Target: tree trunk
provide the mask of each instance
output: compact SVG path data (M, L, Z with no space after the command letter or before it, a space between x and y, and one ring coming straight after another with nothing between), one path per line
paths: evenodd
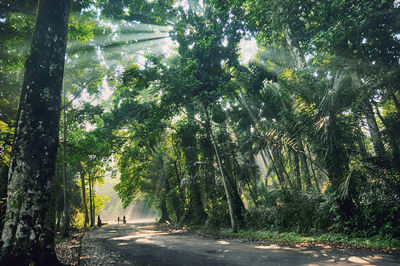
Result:
M313 180L314 178L315 185L318 191L321 192L321 191L318 178L317 179L317 175L312 163L310 163L310 167L312 171L313 175ZM308 147L307 145L306 147L308 154L309 160L312 162L312 155L309 148Z
M67 190L67 166L66 162L67 150L67 131L66 108L63 108L63 158L64 156L63 165L63 195L64 205L63 222L62 235L65 237L69 235L70 218L69 213L69 208ZM64 90L64 107L65 105L65 101L66 95L65 88Z
M366 118L369 130L371 136L371 140L374 148L375 153L377 157L384 161L386 157L386 153L384 147L382 139L377 122L376 121L372 106L371 105L367 100L364 107L364 109Z
M62 212L57 210L56 211L56 232L59 232L61 228L61 220Z
M279 151L276 147L272 147L272 153L273 157L271 155L271 159L273 158L276 172L281 183L287 183L293 192L295 190L294 186L292 182L288 173L286 172L284 163L283 163L281 159L282 157L280 150Z
M175 192L171 197L171 199L173 206L176 218L176 222L178 223L181 221L182 215L181 209L181 205L180 203L184 201L184 198L182 196L182 190L180 182L181 182L180 172L178 168L177 161L178 159L173 161L174 169L176 174L178 190L178 196Z
M233 232L237 232L237 227L234 214L233 204L230 192L229 191L227 181L223 171L220 159L218 150L216 145L216 141L211 128L211 120L208 113L207 108L206 106L204 107L207 119L206 124L210 135L217 160L218 165L223 183L228 205L231 224L231 228Z
M294 174L296 179L296 186L298 190L300 190L302 189L302 185L300 171L300 163L299 156L298 152L292 149L291 150L291 151L293 155L294 170Z
M272 163L273 168L277 177L279 184L280 185L285 183L284 177L281 170L280 169L275 157L272 153L271 150L274 150L274 148L270 149L267 149L268 153Z
M266 158L267 156L264 150L261 150L260 153L260 155L263 161L264 165L266 169L268 168L268 164ZM265 186L268 187L268 177L266 173L265 180ZM275 180L273 181L274 185L276 183Z
M300 49L300 46L298 42L293 36L292 32L289 26L287 25L286 24L284 31L285 38L292 56L295 61L295 65L298 70L300 70L304 69L305 64L305 60L303 54Z
M368 126L371 137L371 139L376 156L383 161L387 158L382 139L377 122L376 121L373 109L371 104L369 101L369 99L365 99L363 106L363 109L365 117L367 121ZM360 88L362 88L363 85L359 76L357 72L352 72L351 77L353 83L355 87Z
M165 195L163 195L160 200L160 205L159 205L161 212L161 216L158 222L159 223L166 223L170 221L169 214L168 216L168 211L166 203L166 199Z
M94 222L93 205L92 190L92 186L91 173L89 169L88 179L89 187L89 200L90 216L90 227L94 227L95 226Z
M290 25L286 24L283 31L285 38L287 44L290 52L295 62L295 67L299 70L300 70L304 69L305 65L305 61L304 54L301 50L300 44L293 35ZM279 14L284 14L284 10L282 4L278 4L280 5L277 8L278 15Z
M80 172L81 185L82 193L82 200L84 211L85 216L84 221L84 225L86 228L89 223L89 218L87 205L86 196L85 176L85 175L82 169Z
M188 195L189 201L187 210L182 220L185 223L203 224L207 218L207 215L204 209L203 203L201 197L201 189L198 180L197 180L188 186ZM182 142L184 149L186 160L186 167L188 168L190 177L196 176L196 171L197 167L195 163L198 159L198 151L196 147L196 142L197 142L195 134L193 134L195 130L193 125L189 124L186 128L185 136ZM189 109L188 112L192 112Z
M310 172L308 166L307 160L303 144L301 139L297 139L297 143L298 149L299 154L301 163L301 169L303 176L307 189L308 189L312 188L311 177Z
M236 220L240 226L244 219L244 215L245 207L241 198L239 194L239 192L237 184L237 179L233 178L236 176L235 173L234 169L232 169L231 174L232 175L228 174L225 175L229 185L231 189L233 201L234 203L234 212ZM236 160L234 153L235 152L231 152L233 157L234 161ZM229 173L229 171L224 171L225 173ZM228 166L231 163L227 162ZM235 167L230 167L233 168Z
M392 101L393 100L398 114L400 114L400 104L399 100L396 95L395 91L391 88L388 88L389 95L392 97Z
M91 184L92 188L91 186L92 198L92 204L91 217L91 221L94 227L96 225L95 222L96 215L95 210L96 207L95 202L95 194L94 185L94 181L93 178Z
M70 4L68 0L42 0L39 4L37 18L29 56L25 65L25 73L19 108L18 116L9 174L7 215L7 219L2 234L2 261L3 265L55 265L59 263L55 255L54 248L55 211L54 196L54 184L55 166L59 137L59 125L61 96L67 35L68 19Z

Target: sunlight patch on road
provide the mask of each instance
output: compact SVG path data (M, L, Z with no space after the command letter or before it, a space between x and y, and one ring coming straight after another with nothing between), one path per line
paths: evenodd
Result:
M263 246L254 246L254 248L258 249L273 250L271 249L287 250L294 250L293 248L289 247L277 246L279 245L271 244L273 245ZM295 248L298 249L300 248Z
M219 240L221 241L217 241L217 244L225 245L229 245L231 243L227 241Z
M348 260L348 261L353 263L364 264L369 263L369 261L363 258L352 256L353 257L349 257Z
M255 246L255 248L260 249L267 249L265 250L272 249L278 249L282 248L276 245L270 245L268 246Z
M142 239L137 239L136 241L137 243L146 244L150 244L157 245L161 247L166 247L166 245L165 245L159 241L153 240L154 239L144 238L140 238Z
M133 239L144 238L156 235L166 235L169 233L163 233L156 232L152 233L148 233L136 234L124 236L121 237L111 238L111 240L129 240Z

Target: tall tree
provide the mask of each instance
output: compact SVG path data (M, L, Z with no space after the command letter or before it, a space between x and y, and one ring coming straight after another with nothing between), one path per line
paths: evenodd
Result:
M16 128L9 174L6 220L2 235L2 261L8 264L29 265L59 264L54 251L54 225L53 184L59 135L59 126L61 95L67 37L68 21L70 6L70 0L53 1L49 0L42 0L39 4L37 18L29 56L25 65L25 72Z

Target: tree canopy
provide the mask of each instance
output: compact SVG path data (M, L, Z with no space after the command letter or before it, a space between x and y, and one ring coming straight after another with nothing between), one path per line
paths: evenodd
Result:
M125 207L136 201L144 201L159 211L159 221L185 225L205 225L213 227L249 228L307 232L338 232L363 236L379 235L394 238L400 235L400 90L400 4L398 0L374 1L281 0L277 1L231 0L223 1L120 0L116 1L71 1L63 97L56 180L57 201L56 224L91 225L103 198L95 193L95 184L103 182L104 174L120 178L115 188ZM9 1L0 8L0 68L0 149L1 199L6 196L6 183L25 62L34 27L36 1ZM63 221L68 209L72 216ZM249 60L243 59L250 54L256 54Z

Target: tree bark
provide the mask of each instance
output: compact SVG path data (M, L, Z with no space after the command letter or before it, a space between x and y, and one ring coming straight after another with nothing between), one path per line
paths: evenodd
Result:
M166 203L166 196L164 195L163 194L160 200L159 206L161 211L161 216L159 220L158 219L158 223L166 223L170 222L170 220ZM165 192L164 193L165 195Z
M298 70L300 70L304 69L305 64L305 60L302 51L301 53L300 45L296 39L294 38L291 30L289 26L290 25L286 25L284 32L285 38L292 56L295 61L295 65Z
M88 180L89 186L89 200L90 216L90 227L94 227L95 224L94 223L93 206L92 190L92 186L91 173L89 168Z
M84 221L84 226L86 227L89 223L89 217L87 205L86 196L85 176L85 175L82 169L80 172L81 185L82 193L82 200L84 211L85 216Z
M188 197L189 199L188 208L182 220L185 223L203 224L207 218L207 215L204 209L203 203L201 197L201 188L197 179L193 183L188 186ZM193 131L194 129L193 125L189 125L186 129L185 136L182 142L184 149L186 160L186 166L189 171L189 175L192 177L196 176L197 168L195 163L198 159L198 151L196 147L196 137ZM191 110L187 110L191 114Z
M96 196L94 188L94 181L92 177L91 187L92 185L91 189L92 195L92 204L91 217L91 221L94 227L95 225L95 218L96 216L95 209L96 211L95 207L96 209L95 200L95 194Z
M67 182L67 166L66 162L67 150L67 131L66 108L63 108L63 158L64 156L63 165L63 197L64 203L63 224L62 233L64 237L68 236L69 234L70 219L69 212L69 208L67 190L68 183ZM66 92L64 88L64 93L63 97L64 105L65 107L66 96Z
M67 36L68 19L70 4L68 0L55 1L51 0L42 0L39 4L37 18L29 56L26 62L24 79L19 108L8 181L8 202L6 214L7 219L2 234L2 263L6 265L55 265L59 264L54 251L55 207L54 200L54 187L55 165L59 140L59 127L61 96Z
M371 103L370 103L368 98L364 100L363 110L368 126L371 137L371 139L376 156L383 161L387 158L382 138L380 132ZM363 85L359 76L357 72L352 72L351 77L353 83L355 87L360 88L362 88Z
M376 119L371 105L367 100L364 107L364 109L366 118L369 130L371 136L371 140L373 145L376 156L384 161L386 157L386 153L384 147L384 145L382 139Z
M305 154L305 150L301 139L297 139L297 143L298 149L299 154L301 163L301 169L303 176L307 189L308 189L312 188L311 177L310 172L308 166L307 159Z
M317 175L312 163L310 163L310 167L312 171L313 175L313 180L314 178L315 185L318 191L321 192L321 191L318 178L317 179ZM308 154L309 160L312 162L312 155L308 146L306 146L306 147Z
M223 171L220 159L218 150L216 145L216 141L213 133L211 127L211 120L208 113L206 105L204 108L205 110L207 122L206 120L207 131L208 130L210 135L217 160L218 165L223 183L228 205L231 224L231 228L233 232L237 232L237 225L235 219L233 205L231 194L229 191L227 181Z
M300 170L300 162L298 152L292 149L291 150L291 151L293 155L294 173L296 180L296 186L298 190L301 190L302 188L302 184Z

